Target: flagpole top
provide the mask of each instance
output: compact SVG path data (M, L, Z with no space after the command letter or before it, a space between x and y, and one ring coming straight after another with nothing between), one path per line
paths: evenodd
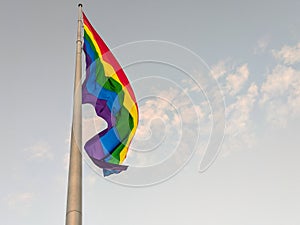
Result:
M82 7L84 6L80 3L79 2L78 7Z

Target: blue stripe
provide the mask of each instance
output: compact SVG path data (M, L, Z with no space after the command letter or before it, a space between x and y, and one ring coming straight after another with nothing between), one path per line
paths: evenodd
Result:
M85 66L89 67L91 63L97 59L98 57L99 59L98 53L94 51L91 44L84 35L84 44L83 49L85 53L86 56L89 56L90 60L88 62L87 60L87 65Z
M96 80L96 73L95 75L96 69L96 63L93 63L89 68L90 72L86 85L87 90L89 93L89 94L93 95L97 98L102 100L106 100L107 102L108 107L114 116L120 111L121 107L119 101L118 96L115 92L108 90L105 88L99 85Z
M100 137L100 142L103 148L105 155L110 155L115 149L119 144L120 146L120 139L116 130L116 128L111 128L106 134Z

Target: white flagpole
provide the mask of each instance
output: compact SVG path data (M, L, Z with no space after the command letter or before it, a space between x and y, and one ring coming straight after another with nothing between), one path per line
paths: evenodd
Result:
M75 75L74 88L73 111L73 116L71 136L70 157L69 167L68 186L67 200L66 219L66 225L82 225L82 157L81 153L82 143L82 97L81 88L82 66L82 36L81 32L82 24L82 4L78 4L78 24L76 46L76 60Z

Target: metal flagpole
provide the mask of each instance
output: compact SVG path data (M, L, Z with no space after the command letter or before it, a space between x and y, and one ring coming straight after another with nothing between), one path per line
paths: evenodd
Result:
M82 69L82 37L81 33L82 23L82 4L78 4L78 24L76 46L76 62L75 75L74 88L73 111L73 115L71 136L70 157L69 167L68 186L67 200L66 219L66 225L82 225L82 157L81 153L82 143L82 107L81 83Z

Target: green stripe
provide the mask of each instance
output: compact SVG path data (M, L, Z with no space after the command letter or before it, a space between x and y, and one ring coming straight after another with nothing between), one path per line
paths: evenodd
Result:
M92 49L96 54L99 58L95 60L97 70L96 77L97 83L103 87L109 90L113 91L117 93L121 92L123 87L122 84L121 84L111 77L109 76L110 77L105 76L105 73L103 64L101 60L91 39L85 31L84 35L88 42L89 42Z
M123 149L124 149L125 145L121 143L118 147L117 146L111 155L110 160L109 158L109 162L115 164L119 164L120 160L120 154Z
M122 85L111 77L107 77L105 76L104 67L99 57L94 63L96 63L96 67L95 65L96 71L96 80L99 85L106 89L114 92L118 95L118 99L121 106L120 112L117 113L116 120L117 122L116 127L119 132L119 134L122 141L126 135L126 130L132 130L134 126L133 119L131 115L128 111L124 106L123 104L124 98L124 92L122 88ZM127 123L126 125L124 121L128 122Z
M95 54L96 55L98 56L96 59L92 59L95 60L100 57L99 56L99 55L98 52L97 52L95 47L93 43L91 38L90 37L86 32L84 29L84 37L91 47Z
M96 63L96 67L95 65L96 71L96 82L101 86L106 89L114 92L118 95L119 101L120 104L123 105L124 95L124 93L122 89L123 87L121 84L111 77L109 77L105 76L105 73L103 64L100 58L98 58L92 63ZM99 56L93 43L91 39L86 32L84 33L85 37L90 44L91 47L94 52Z
M124 142L124 139L128 136L131 131L133 127L133 119L131 115L125 107L122 107L118 113L118 114L116 118L116 128L117 130L121 141Z
M122 84L121 84L111 77L105 76L104 66L100 58L98 58L92 63L96 63L95 67L96 69L96 82L101 86L106 89L114 92L118 95L118 99L120 103L121 107L120 111L116 114L116 124L115 126L120 138L121 143L117 146L111 154L109 161L110 163L119 164L120 160L120 154L126 145L122 143L127 143L128 139L133 128L134 124L133 118L127 109L123 106L124 97L124 93ZM93 43L85 31L84 33L85 37L88 42L89 42L92 49L95 53L99 56Z

